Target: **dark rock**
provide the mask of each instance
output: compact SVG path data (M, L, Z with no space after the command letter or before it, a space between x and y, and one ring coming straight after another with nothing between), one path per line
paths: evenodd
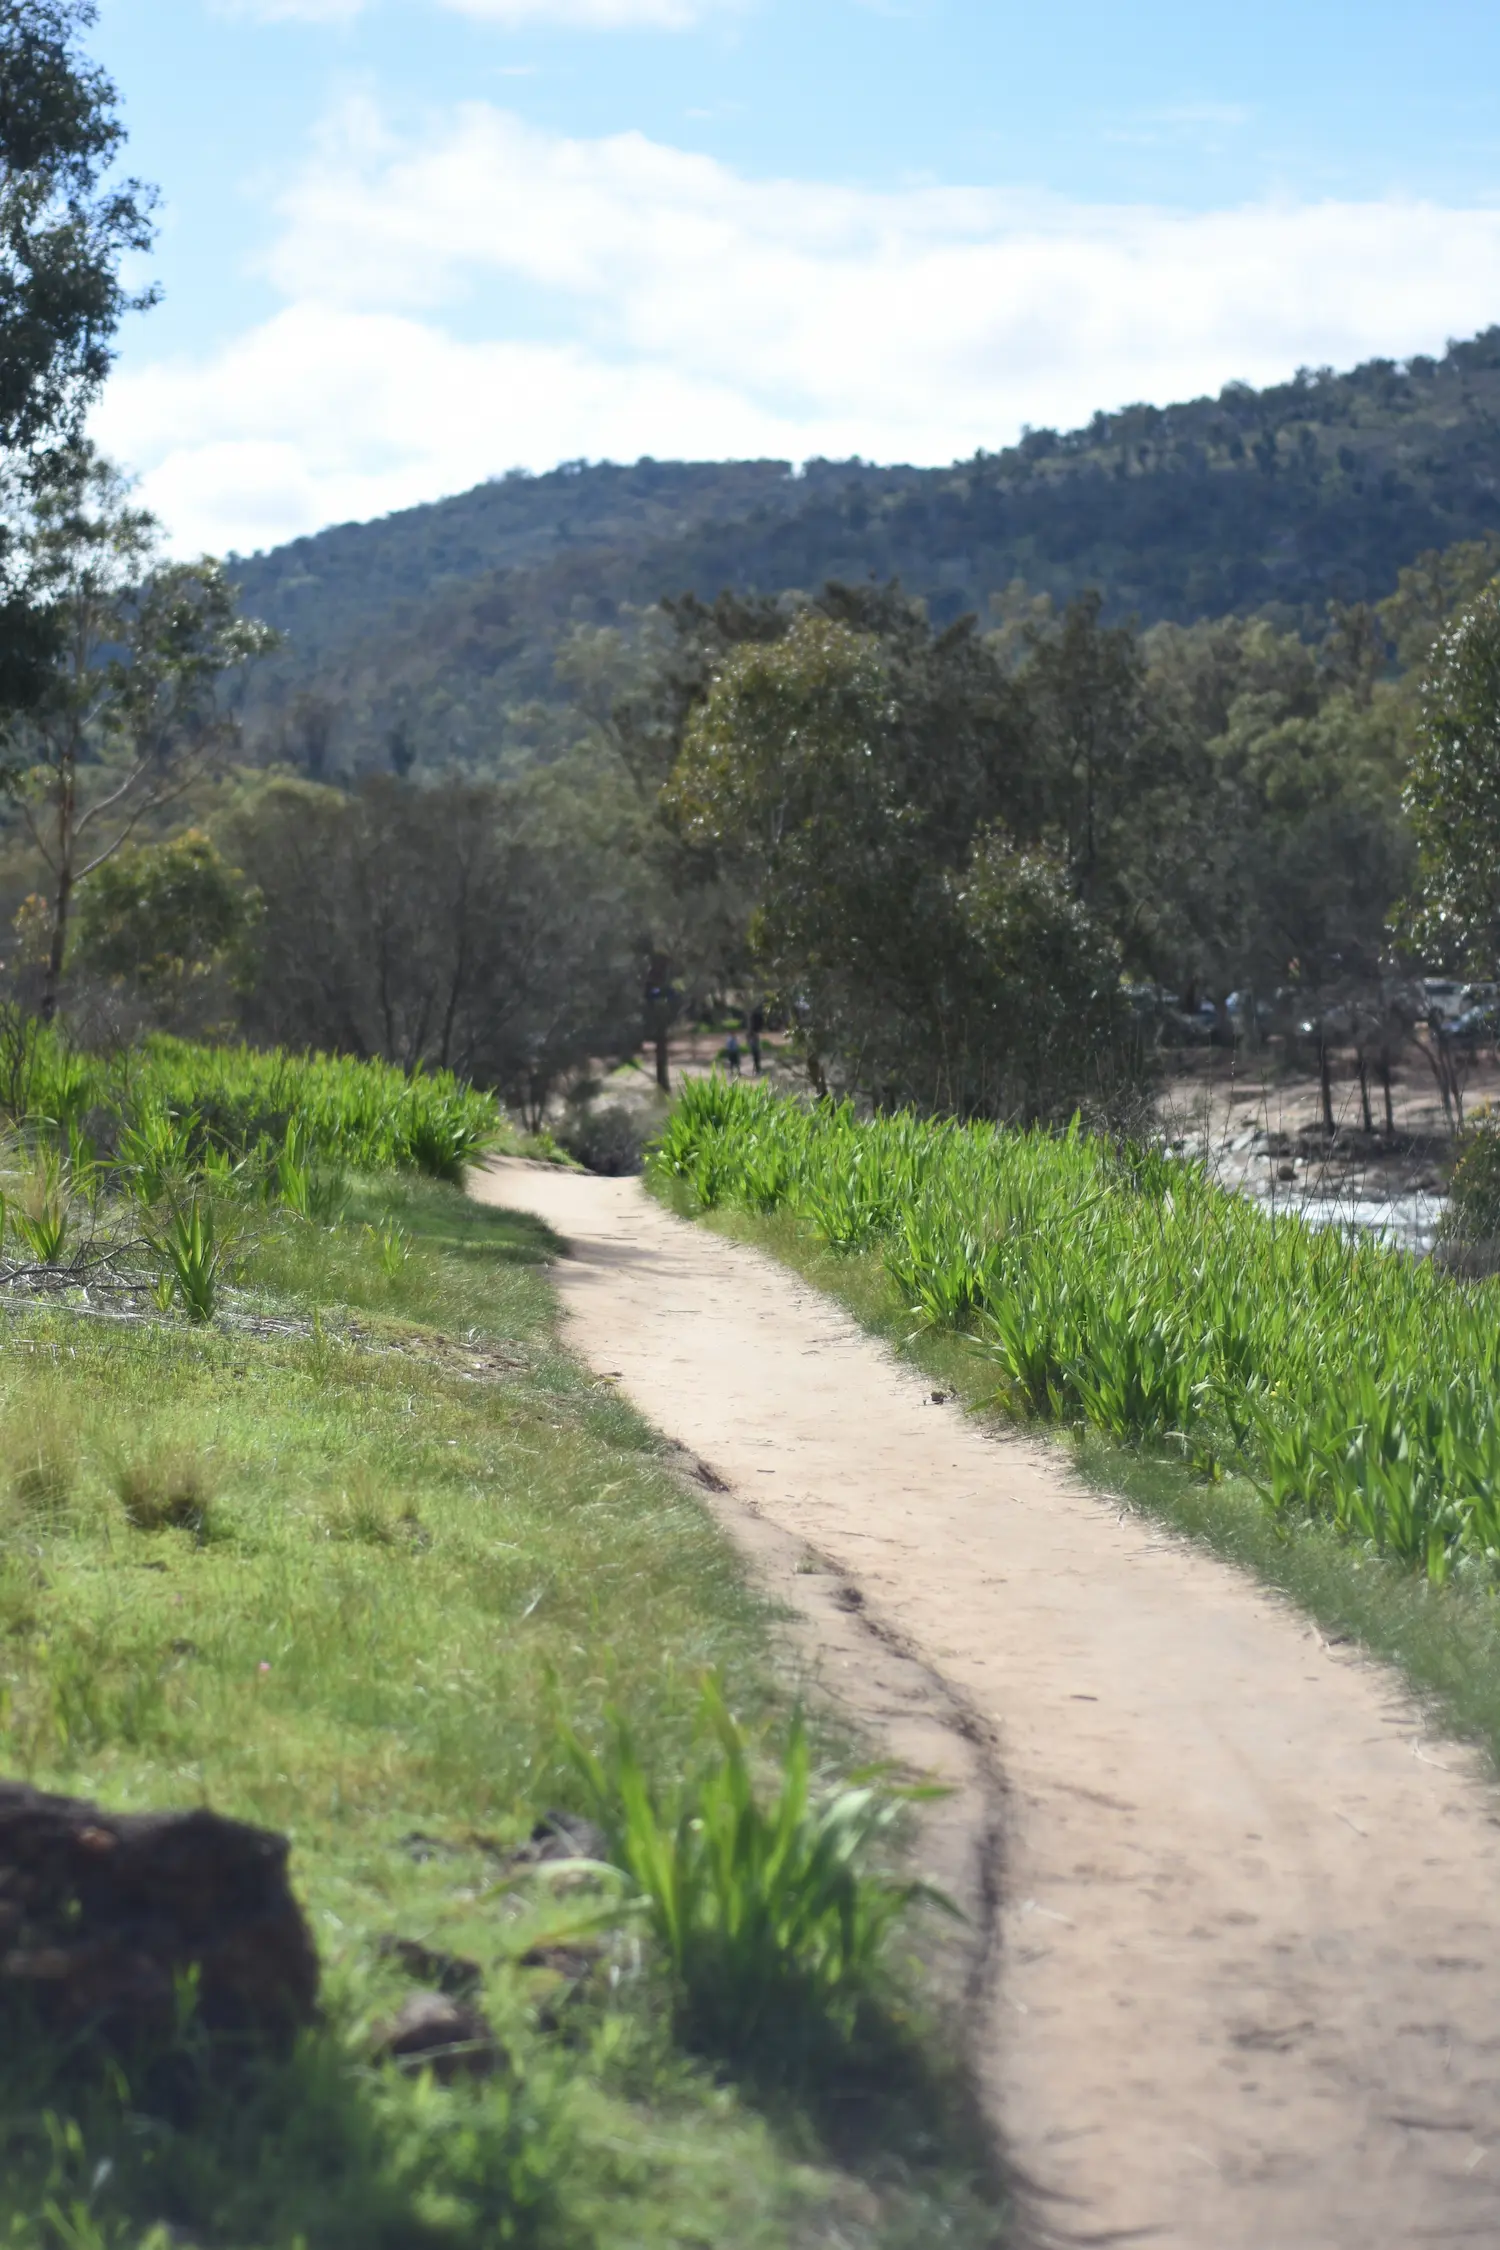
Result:
M543 2032L563 2031L576 2004L593 1986L603 1965L602 1949L596 1944L576 1939L570 1942L541 1943L520 1954L517 1966L533 1973L533 1998L537 2003L536 2026Z
M375 2027L371 2048L376 2060L388 2060L410 2070L431 2069L436 2077L446 2082L460 2076L491 2076L506 2059L486 2018L475 2006L433 1990L414 1993L393 2016Z
M590 1975L598 1967L601 1957L600 1945L574 1941L569 1943L545 1943L529 1948L519 1956L519 1967L531 1969L542 1969L572 1981L578 1981Z
M468 1999L477 1994L482 1982L482 1970L477 1962L429 1947L420 1941L407 1938L388 1936L380 1940L378 1950L383 1957L395 1960L406 1974L451 1998Z
M573 1813L551 1810L544 1814L533 1827L529 1841L512 1854L510 1863L515 1866L542 1864L572 1859L606 1861L608 1857L608 1839L603 1830L587 1818Z
M422 1831L414 1831L400 1839L400 1848L417 1863L421 1864L453 1853L455 1847Z
M196 1979L197 2021L211 2033L284 2042L315 2013L319 1967L313 1941L287 1882L287 1839L201 1809L183 1813L118 1815L82 1800L44 1794L20 1785L0 1783L0 1999L27 2003L39 2028L71 2035L82 2033L121 2050L169 2037L178 2018L178 1991L186 1975Z

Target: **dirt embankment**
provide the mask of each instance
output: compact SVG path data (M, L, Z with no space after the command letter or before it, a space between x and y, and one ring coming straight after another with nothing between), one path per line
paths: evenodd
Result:
M475 1184L485 1198L538 1213L572 1244L560 1276L580 1351L720 1477L753 1553L755 1521L824 1555L854 1583L864 1611L944 1680L1004 1774L1004 1837L973 1827L988 1862L969 1876L1000 1891L1001 1952L974 2013L976 2055L986 2091L1051 2228L1074 2237L1224 2250L1355 2250L1500 2241L1500 1831L1495 1797L1474 1759L1428 1734L1391 1675L1322 1640L1304 1619L1229 1569L1075 1487L1049 1452L984 1435L785 1269L662 1213L638 1185L506 1163Z

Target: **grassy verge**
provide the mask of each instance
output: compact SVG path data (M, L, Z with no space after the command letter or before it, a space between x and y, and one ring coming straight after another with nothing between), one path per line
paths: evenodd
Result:
M650 1430L558 1347L542 1263L552 1245L533 1221L467 1204L454 1188L363 1178L335 1228L271 1212L211 1324L155 1313L149 1299L0 1304L0 1704L7 1771L123 1809L198 1802L290 1833L294 1874L325 1964L325 2019L291 2058L200 2101L190 2118L156 2113L122 2080L82 2083L32 2049L0 2053L0 2240L15 2250L439 2250L517 2243L584 2249L992 2242L996 2216L976 2192L950 2108L887 2092L839 2135L808 2106L757 2098L677 2044L663 1973L630 1927L595 1930L600 1896L506 1876L506 1855L543 1811L580 1803L563 1725L600 1744L616 1704L653 1770L684 1764L704 1670L715 1667L739 1710L776 1728L772 1626L720 1535L659 1459ZM483 2084L443 2086L369 2062L369 2026L409 1989L388 1949L395 1937L474 1960L508 2067Z
M1162 1520L1291 1597L1330 1638L1356 1640L1373 1654L1397 1664L1446 1729L1482 1747L1500 1768L1500 1602L1487 1588L1454 1582L1437 1587L1402 1563L1361 1552L1329 1527L1304 1524L1292 1532L1277 1523L1248 1482L1233 1476L1209 1483L1158 1447L1120 1445L1094 1430L1060 1429L1038 1423L1027 1426L1098 1489ZM785 1211L764 1215L725 1207L695 1215L724 1235L765 1249L846 1307L859 1322L997 1429L1016 1426L995 1407L997 1369L963 1334L918 1326L877 1250L834 1252L807 1222Z

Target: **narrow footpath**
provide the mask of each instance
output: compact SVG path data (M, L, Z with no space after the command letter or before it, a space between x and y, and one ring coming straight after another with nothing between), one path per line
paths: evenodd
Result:
M1500 1802L1469 1753L1430 1734L1392 1674L1322 1640L1307 1621L1248 1579L1073 1484L1052 1453L985 1434L853 1325L843 1311L769 1259L669 1216L634 1182L505 1162L474 1181L477 1195L543 1217L572 1249L558 1270L576 1347L659 1427L708 1463L743 1505L846 1571L866 1605L949 1683L994 1744L1005 1782L1002 1945L976 2042L986 2096L1052 2230L1074 2239L1228 2250L1392 2250L1405 2245L1500 2244Z

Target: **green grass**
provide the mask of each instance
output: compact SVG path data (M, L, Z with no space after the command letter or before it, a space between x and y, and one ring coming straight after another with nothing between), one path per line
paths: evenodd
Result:
M100 1056L71 1047L64 1036L8 1006L0 1009L0 1109L18 1124L48 1124L65 1136L81 1128L110 1154L120 1147L130 1162L167 1163L208 1150L239 1156L267 1144L303 1173L312 1158L363 1169L404 1168L454 1182L482 1151L512 1138L493 1098L442 1072L407 1072L382 1062L234 1046L206 1046L159 1035L120 1052Z
M653 1776L687 1766L705 1673L714 1671L746 1725L781 1740L788 1718L774 1687L774 1626L712 1522L666 1468L650 1431L558 1345L542 1228L421 1180L353 1176L334 1228L256 1205L206 1320L135 1299L132 1319L92 1317L82 1304L0 1302L0 1704L7 1771L123 1809L201 1802L290 1834L293 1872L325 1965L326 2018L285 2065L266 2063L231 2088L207 2080L189 2117L118 2081L77 2082L14 2041L0 2055L0 2242L14 2249L479 2250L509 2242L582 2250L993 2242L997 2227L953 2084L922 2081L920 2028L907 2021L912 2087L862 2088L859 2129L834 2136L814 2104L768 2104L679 2042L670 1969L634 1916L597 1928L604 1893L506 1878L504 1855L543 1810L583 1804L572 1741L604 1751L618 1710ZM406 1936L481 1964L485 2005L511 2063L494 2081L446 2088L368 2062L369 2025L408 1988L380 1943ZM589 1970L579 1988L521 1955L572 1933Z
M702 1746L685 1771L663 1786L644 1768L628 1724L617 1718L612 1742L602 1758L573 1737L569 1749L611 1845L611 1863L630 1873L649 1907L654 1935L673 1974L680 2020L691 2043L750 2068L771 2084L798 2090L845 2073L871 2028L882 2043L877 2007L893 1930L911 1905L956 1908L932 1887L882 1873L870 1849L895 1831L907 1791L895 1791L878 1771L820 1798L813 1790L810 1738L802 1712L794 1713L775 1795L757 1786L753 1745L711 1679L702 1700Z

